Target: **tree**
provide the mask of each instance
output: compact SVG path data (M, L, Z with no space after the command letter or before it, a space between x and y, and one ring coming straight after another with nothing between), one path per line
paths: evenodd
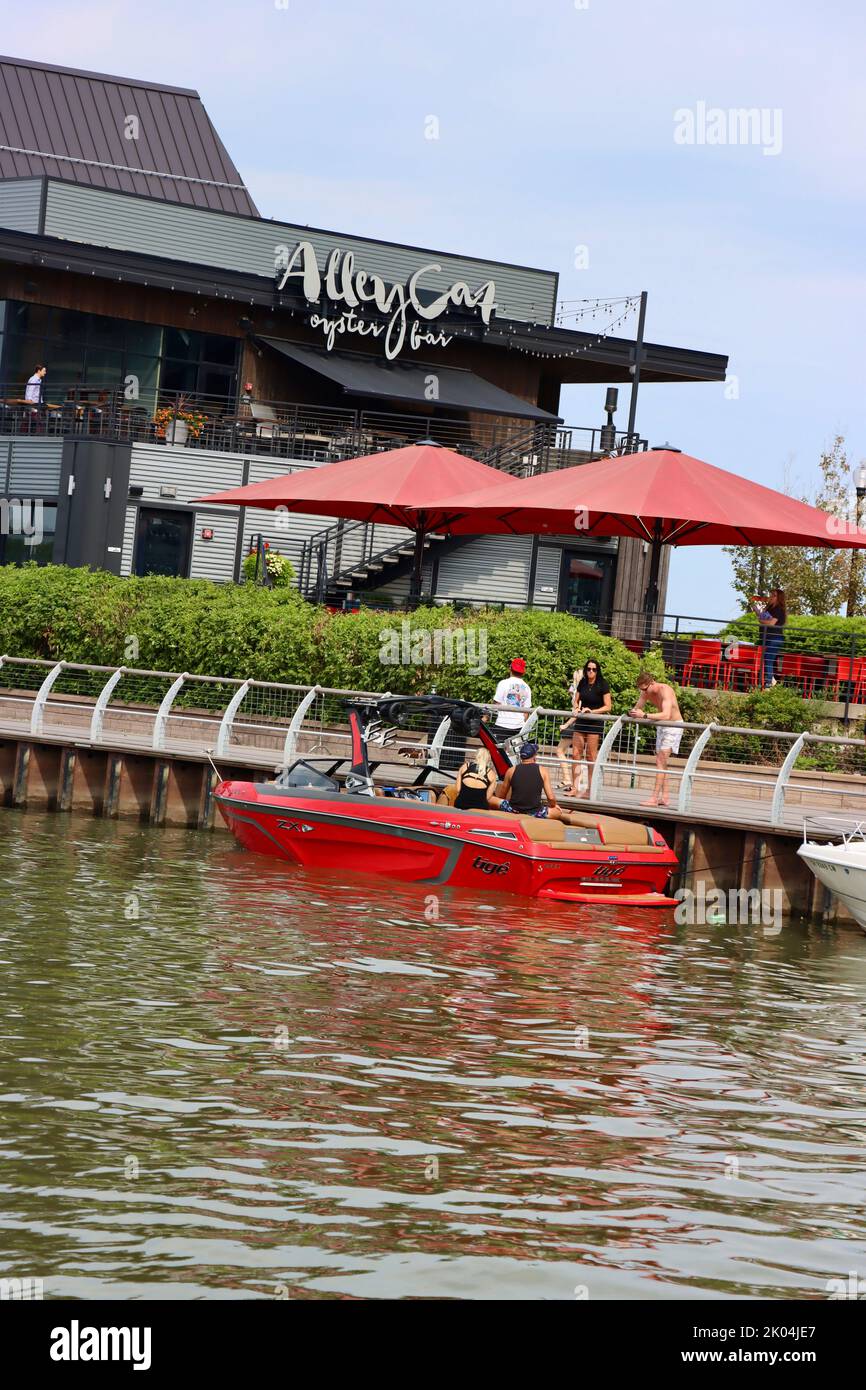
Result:
M866 613L866 570L856 559L857 552L832 548L754 547L723 547L731 559L734 589L747 607L752 596L767 594L770 588L777 587L785 591L788 611L793 614L836 614L850 596L849 615ZM820 482L813 496L800 499L835 516L853 518L850 466L843 436L838 435L819 460ZM793 495L791 487L785 487L786 494Z

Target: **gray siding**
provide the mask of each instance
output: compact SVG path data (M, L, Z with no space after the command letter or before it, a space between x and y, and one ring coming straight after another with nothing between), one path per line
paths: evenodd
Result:
M238 526L238 518L234 509L223 508L220 515L196 513L194 523L190 573L193 578L210 580L216 582L229 582L233 580ZM203 525L213 531L213 539L209 541L202 540Z
M37 234L40 230L39 224L41 201L42 178L0 180L0 226L9 230Z
M4 496L57 497L60 480L63 440L59 439L29 439L5 437L0 439L0 489Z
M553 272L523 268L379 242L333 232L194 209L56 181L48 181L45 234L74 241L272 278L275 270L275 248L283 244L291 252L300 240L311 241L322 268L331 250L338 248L354 251L358 268L392 281L402 281L421 265L430 262L441 265L441 273L425 276L424 287L445 289L454 280L465 280L473 290L489 279L496 281L497 314L502 317L551 325L555 309L556 277Z
M436 597L440 599L454 599L510 605L524 605L527 600L532 541L530 536L514 537L481 537L440 558Z
M244 456L166 445L133 444L130 471L130 484L142 486L145 490L139 502L159 505L163 502L191 503L196 497L242 485ZM160 486L172 486L176 488L176 496L170 499L160 498Z

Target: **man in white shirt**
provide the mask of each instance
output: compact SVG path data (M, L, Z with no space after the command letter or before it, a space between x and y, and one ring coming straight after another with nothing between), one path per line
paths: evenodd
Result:
M527 663L521 658L516 658L511 663L511 676L500 681L496 688L492 703L500 708L492 729L501 737L510 737L521 729L532 706L532 698L530 686L523 678Z
M25 400L29 405L39 406L42 401L42 389L43 379L46 375L47 369L44 365L39 365L32 376L28 379L25 390Z

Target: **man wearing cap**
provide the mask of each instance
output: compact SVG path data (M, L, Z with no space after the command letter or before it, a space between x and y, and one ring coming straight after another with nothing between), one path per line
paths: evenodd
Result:
M541 818L567 819L567 815L558 806L550 781L548 770L537 763L538 745L528 740L520 747L520 764L509 768L503 782L504 797L500 798L493 794L488 794L488 805L493 809Z
M515 658L510 664L511 675L498 683L493 698L493 704L498 707L497 717L492 727L497 737L501 739L511 737L521 729L532 706L531 688L523 678L526 668L526 661L521 658Z

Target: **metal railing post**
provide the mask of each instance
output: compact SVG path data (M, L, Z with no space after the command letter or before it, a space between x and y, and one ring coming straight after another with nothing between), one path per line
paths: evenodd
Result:
M216 756L220 757L228 754L234 717L250 686L250 681L246 680L241 685L230 701L223 715L218 732L215 748Z
M619 716L612 724L600 745L593 768L589 792L589 801L596 801L600 799L604 770L607 764L612 746L618 737L624 723L624 716Z
M96 702L90 724L90 743L98 744L101 740L105 713L112 694L127 668L123 666L115 670L103 687Z
M159 751L164 747L165 731L172 706L189 673L184 673L177 677L162 700L156 715L152 740L152 747L154 751Z
M693 747L689 754L681 776L677 807L678 812L683 813L688 811L690 806L693 781L696 769L704 748L712 735L719 727L716 723L711 721L697 738Z
M776 827L781 826L784 807L785 793L792 769L805 743L811 736L807 733L803 733L795 740L782 764L774 786L771 809L771 826Z
M284 745L282 767L286 768L295 757L298 737L308 710L316 696L322 692L323 688L317 684L311 688L298 705L291 719Z
M846 731L850 722L850 709L851 697L854 686L854 667L856 644L856 639L853 630L851 636L849 675L849 680L846 685L846 695L843 721Z
M51 690L56 680L68 663L59 662L51 670L46 677L35 696L33 708L31 712L30 731L32 736L38 737L42 732L44 710Z

